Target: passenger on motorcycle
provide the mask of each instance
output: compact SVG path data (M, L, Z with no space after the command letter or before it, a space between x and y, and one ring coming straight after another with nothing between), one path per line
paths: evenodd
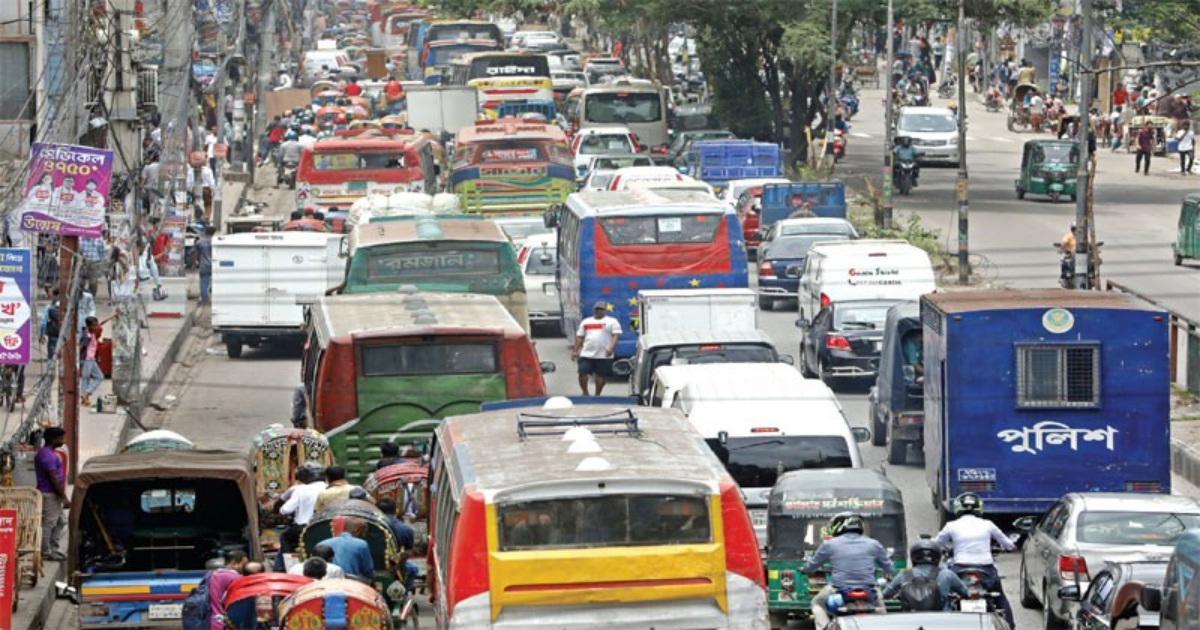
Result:
M899 165L905 162L911 162L913 166L913 180L912 184L914 188L918 185L920 166L917 160L917 152L911 143L911 138L907 136L900 136L897 140L897 144L894 149L893 172L894 180L899 174Z
M884 546L874 539L864 535L865 525L862 517L851 513L841 513L831 518L830 531L833 537L821 544L814 555L800 570L807 574L821 571L827 563L832 567L827 583L812 601L812 612L816 628L823 629L830 623L830 615L825 605L830 596L843 590L864 589L873 593L876 612L881 614L887 611L876 587L876 568L880 569L890 581L893 573L893 565Z
M991 545L994 541L1004 552L1012 552L1015 547L1010 539L991 522L981 518L984 508L982 499L974 493L968 492L959 495L953 502L953 511L956 519L948 523L935 538L934 542L940 546L950 545L953 550L953 560L950 569L960 575L967 570L974 570L984 575L983 586L991 593L995 593L994 600L997 607L1001 607L1009 627L1015 629L1013 614L1005 593L991 553Z
M950 610L954 594L964 597L968 595L967 587L957 575L948 569L940 567L942 553L940 548L930 540L921 540L910 548L910 568L898 574L883 591L883 599L893 599L899 595L902 609L918 611ZM926 590L920 588L923 582L931 582L936 589L933 593L936 597L936 601L912 594ZM925 600L928 604L922 605L920 600Z

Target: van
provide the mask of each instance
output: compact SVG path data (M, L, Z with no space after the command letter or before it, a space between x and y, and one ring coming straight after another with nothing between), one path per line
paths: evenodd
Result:
M761 330L744 330L683 328L638 336L629 383L631 395L646 403L651 377L659 366L720 363L794 363L794 358L789 355L779 355L771 338Z
M322 75L323 67L327 67L330 73L336 72L341 66L349 63L349 58L342 50L312 50L305 52L301 66L301 76L307 83L330 77Z
M779 475L794 470L824 468L862 468L864 463L857 444L870 439L870 431L862 428L851 428L833 391L819 380L803 378L793 367L779 365L725 365L702 374L694 374L672 402L672 407L682 410L742 489L760 545L765 549L768 543L766 527L769 494Z
M654 370L651 378L645 405L653 407L671 407L679 396L683 388L690 382L707 379L712 374L726 374L731 369L737 369L740 373L757 375L756 388L761 385L762 389L756 391L770 390L774 393L788 388L794 380L795 370L791 368L780 370L778 365L769 363L732 363L723 363L671 365L664 365Z
M935 273L927 252L902 240L866 240L858 240L818 243L810 249L801 271L798 291L800 319L811 322L819 311L833 302L845 300L916 300L925 294L934 292L937 288Z

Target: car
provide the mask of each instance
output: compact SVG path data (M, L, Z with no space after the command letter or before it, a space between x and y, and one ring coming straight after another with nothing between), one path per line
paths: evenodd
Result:
M1135 554L1149 561L1167 560L1172 552L1176 539L1186 531L1200 526L1200 501L1186 497L1148 493L1154 488L1146 488L1144 492L1067 494L1041 516L1030 516L1015 520L1014 526L1026 535L1022 545L1019 584L1021 604L1027 608L1042 608L1047 627L1054 627L1074 615L1075 603L1063 600L1059 595L1061 587L1076 585L1084 592L1091 583L1090 572L1103 566L1104 559Z
M1088 588L1083 592L1078 585L1063 586L1059 591L1059 598L1065 601L1079 602L1071 627L1080 630L1108 630L1116 627L1120 621L1123 627L1135 627L1141 629L1158 628L1160 624L1160 612L1148 610L1141 605L1140 596L1143 585L1161 588L1166 576L1168 561L1133 561L1129 562L1111 562L1093 578Z
M757 246L759 305L762 310L772 310L777 299L795 299L799 286L799 276L812 245L819 242L848 240L856 238L857 234L852 225L841 219L801 218L776 222ZM778 226L784 223L792 224L785 230Z
M498 217L491 220L498 225L513 244L514 248L519 251L525 239L530 235L545 232L544 218L538 216L513 216L509 217Z
M773 178L755 178L730 180L723 189L721 195L722 200L736 206L740 201L743 194L748 190L756 188L760 189L756 196L761 197L761 187L768 184L785 184L792 183L788 179L780 177Z
M593 156L589 162L586 173L586 177L582 183L581 190L586 191L602 191L607 190L617 170L633 166L653 166L653 161L650 156L642 154L633 154L631 155L615 155Z
M521 267L527 294L528 311L531 331L556 331L561 334L562 329L560 320L562 313L556 285L557 250L556 237L553 233L541 233L527 236L518 252L518 263Z
M796 325L804 330L800 347L800 370L806 376L817 376L832 387L835 381L871 379L877 376L888 309L898 304L900 300L851 300L832 303L818 311L813 321L804 325L798 321Z
M577 174L582 174L581 170L585 173L590 157L598 155L625 154L634 154L639 152L635 137L628 127L612 126L614 127L592 127L579 130L575 135L571 147L574 154L574 164Z
M995 613L926 612L879 615L873 614L838 617L833 620L826 630L1006 630L1010 630L1003 617Z
M588 77L589 83L593 85L610 82L620 77L628 76L628 72L623 66L602 64L594 64L590 65L585 65L584 70Z
M562 40L557 33L550 31L518 31L513 34L511 41L512 46L522 48L527 46L534 41L552 41L557 42Z
M958 144L958 119L950 109L939 107L903 107L899 113L894 136L899 137L905 136L912 139L912 144L918 154L917 159L919 164L938 162L958 166L960 158Z
M556 58L560 59L564 68L571 71L579 72L582 78L587 76L582 73L581 53L567 47L562 48L554 49L544 51L548 59L552 58Z
M618 169L615 173L607 189L613 191L624 191L636 188L644 188L658 184L681 182L695 182L696 180L680 173L674 168L662 166L635 166Z

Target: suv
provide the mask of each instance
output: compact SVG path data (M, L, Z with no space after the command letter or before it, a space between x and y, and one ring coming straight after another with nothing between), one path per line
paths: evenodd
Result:
M906 107L901 109L895 133L896 137L906 136L912 139L912 146L917 150L919 163L942 162L958 167L960 158L958 143L958 119L950 109L938 107Z
M544 233L527 236L518 252L517 260L521 268L527 293L529 319L531 331L540 329L544 331L553 330L561 332L561 307L557 292L556 281L557 251L555 234Z

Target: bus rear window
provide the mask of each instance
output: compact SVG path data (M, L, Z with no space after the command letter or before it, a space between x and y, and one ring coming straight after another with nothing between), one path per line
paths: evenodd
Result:
M657 93L637 92L612 92L586 95L585 116L587 122L602 124L609 123L650 123L662 120L661 95Z
M505 551L688 544L708 543L712 537L707 502L703 497L688 496L632 494L522 502L497 506L499 549Z
M356 152L354 153L313 153L313 168L317 171L369 170L394 169L407 169L410 161L405 152Z
M492 374L498 371L495 345L491 343L435 343L429 344L367 345L361 346L362 377L455 374Z
M500 273L500 252L493 250L467 249L439 249L435 251L393 251L374 253L368 253L367 274L369 280L398 280L433 279L444 276L496 275Z
M600 222L609 241L615 245L664 244L681 243L710 243L722 219L722 215L683 215L679 216L620 217L603 218Z

